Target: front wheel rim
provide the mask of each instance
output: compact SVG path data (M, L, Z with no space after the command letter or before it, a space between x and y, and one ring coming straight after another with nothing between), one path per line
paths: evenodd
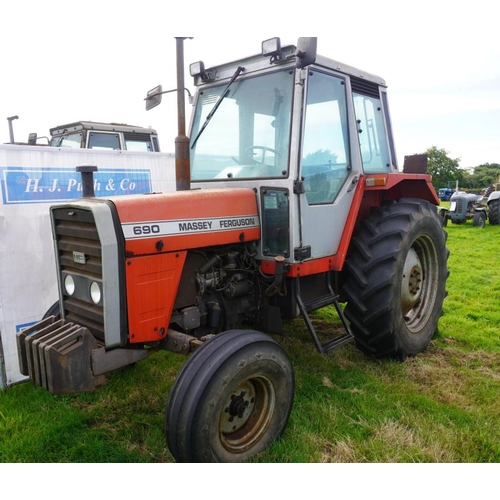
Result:
M219 421L219 433L222 444L229 451L233 453L242 453L256 444L261 438L270 424L275 409L276 397L274 386L266 377L260 376L247 379L236 386L223 405Z

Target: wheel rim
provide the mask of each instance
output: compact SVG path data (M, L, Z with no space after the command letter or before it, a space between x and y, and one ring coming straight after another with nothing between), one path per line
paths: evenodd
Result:
M275 407L276 396L273 384L266 377L253 377L242 382L235 388L223 406L219 422L219 431L222 444L229 451L235 453L241 453L254 445L265 432L272 418Z
M439 270L439 264L436 250L433 242L431 238L427 236L422 236L415 241L407 255L403 270L401 293L401 305L403 317L407 327L410 332L417 333L426 325L429 317L432 313L437 294Z

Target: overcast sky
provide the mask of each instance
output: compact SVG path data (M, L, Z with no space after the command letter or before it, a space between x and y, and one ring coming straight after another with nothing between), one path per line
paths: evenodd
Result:
M175 3L153 0L138 2L102 0L81 2L4 0L0 8L0 143L9 142L8 116L18 115L19 119L13 122L15 141L26 141L30 132L48 136L50 127L79 120L110 121L152 127L158 130L162 151L173 152L177 129L176 94L165 95L160 106L146 113L143 99L148 90L162 83L164 90L176 87L175 35L190 34L195 38L185 41L185 65L202 59L207 67L260 52L262 40L279 35L283 44L296 43L298 35L318 35L318 53L380 76L387 82L398 157L401 166L405 155L423 152L433 145L446 150L451 158L459 158L461 167L471 167L484 163L500 163L500 47L497 10L493 1L457 2L424 0L417 2L368 1L320 2L313 0L292 2L254 1L244 2L192 1ZM192 78L186 76L186 86L193 92Z

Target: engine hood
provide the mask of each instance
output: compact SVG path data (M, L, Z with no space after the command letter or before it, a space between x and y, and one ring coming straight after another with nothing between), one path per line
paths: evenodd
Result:
M251 189L205 189L156 194L121 197L111 199L116 208L125 241L125 251L128 256L151 254L256 240L260 238L260 221L255 192Z

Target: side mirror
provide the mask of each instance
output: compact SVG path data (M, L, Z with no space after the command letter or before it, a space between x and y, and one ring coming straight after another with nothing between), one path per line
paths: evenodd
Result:
M158 86L154 88L147 92L147 97L145 98L146 102L146 111L147 111L157 106L161 103L162 97L162 87L163 86L159 85Z
M317 50L317 37L299 37L298 39L296 53L295 51L296 61L296 68L302 68L306 67L315 62L316 58Z

